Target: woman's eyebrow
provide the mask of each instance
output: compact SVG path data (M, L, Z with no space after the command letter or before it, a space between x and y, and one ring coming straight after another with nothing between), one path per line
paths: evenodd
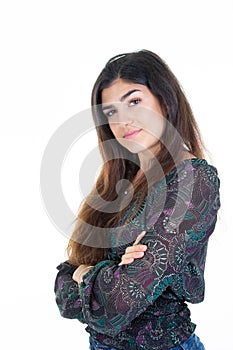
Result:
M114 108L114 105L104 105L106 106L102 106L102 111L109 109Z
M134 89L129 91L121 97L120 100L122 102L130 95L135 92L141 91L138 89Z
M138 89L132 89L134 90L130 90L120 98L121 103L122 102L129 96L135 92L142 91ZM109 109L114 108L114 105L110 104L112 105L106 105L102 107L102 111Z

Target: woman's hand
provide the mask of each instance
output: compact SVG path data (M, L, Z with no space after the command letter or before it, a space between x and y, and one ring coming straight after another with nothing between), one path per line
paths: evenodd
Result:
M92 266L84 265L80 265L74 272L72 277L74 281L75 280L79 285L82 281L83 276L94 266Z
M143 231L137 238L134 243L133 246L127 247L125 251L125 254L122 256L121 261L118 266L129 264L131 264L134 260L135 259L141 258L144 256L144 252L147 250L147 246L146 245L138 244L141 239L145 236L146 232L147 231Z

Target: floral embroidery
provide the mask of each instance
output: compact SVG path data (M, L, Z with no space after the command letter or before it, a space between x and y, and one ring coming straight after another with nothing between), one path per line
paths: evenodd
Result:
M173 238L169 245L169 261L170 263L173 267L176 272L180 271L181 268L185 258L186 250L185 237L183 234Z
M147 244L148 248L152 248L148 250L147 259L147 260L150 265L150 269L154 271L157 277L161 276L162 272L163 273L167 266L167 257L168 253L166 248L165 245L158 241L153 242L151 241L145 241L144 244Z

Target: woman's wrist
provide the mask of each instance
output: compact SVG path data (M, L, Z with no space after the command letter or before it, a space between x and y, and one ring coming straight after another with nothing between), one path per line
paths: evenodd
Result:
M82 277L94 266L80 265L74 272L72 277L79 285L82 281Z

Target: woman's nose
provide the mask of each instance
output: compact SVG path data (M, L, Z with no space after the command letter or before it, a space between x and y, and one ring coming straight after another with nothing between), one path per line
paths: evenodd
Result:
M121 124L127 125L132 123L132 117L129 112L125 106L121 106L121 108L119 108L117 122L119 123L123 123Z

